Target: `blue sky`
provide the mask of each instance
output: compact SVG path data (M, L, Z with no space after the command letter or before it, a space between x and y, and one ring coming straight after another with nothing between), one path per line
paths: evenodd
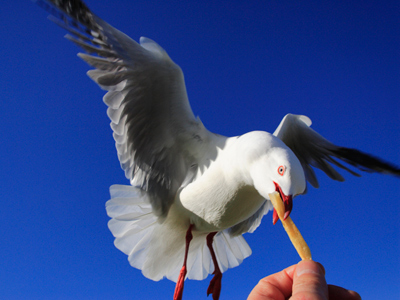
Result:
M305 114L312 119L314 129L336 144L360 149L399 164L399 118L400 74L399 5L396 1L129 1L87 0L87 4L96 14L136 40L143 35L158 42L183 69L192 108L210 131L231 136L254 130L274 131L286 113ZM129 184L119 166L104 103L101 99L104 93L85 74L89 67L76 57L77 47L63 38L65 32L46 19L47 13L28 0L3 2L0 14L2 67L0 73L2 88L0 167L2 206L0 213L1 246L0 251L0 291L3 299L172 299L174 284L167 280L153 282L143 277L140 271L130 267L125 255L114 247L104 206L109 197L108 189L111 184ZM358 291L366 299L395 299L400 293L400 265L399 178L366 173L359 179L345 173L345 183L333 182L318 171L321 189L309 188L308 194L295 199L292 217L310 246L314 259L325 265L328 282ZM254 253L238 267L224 273L221 299L244 299L261 278L298 262L299 258L280 224L272 226L271 215L267 215L255 233L244 235ZM186 281L184 299L206 299L206 289L211 277L203 281Z

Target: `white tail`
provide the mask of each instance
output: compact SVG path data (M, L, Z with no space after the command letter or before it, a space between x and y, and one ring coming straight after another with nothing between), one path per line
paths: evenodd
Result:
M176 282L183 263L186 231L189 225L183 220L179 223L170 221L177 218L167 218L161 225L158 221L158 217L154 215L146 192L133 186L113 185L110 189L111 198L106 204L107 214L112 218L107 225L115 238L115 246L127 255L130 264L134 267L142 270L143 275L150 279L157 281L165 277ZM251 250L247 243L242 236L231 237L226 230L218 233L214 238L213 246L221 272L225 271L229 268L236 267L247 257L251 254ZM214 266L206 242L206 233L200 233L193 230L193 239L190 244L187 266L187 279L202 280L214 271Z

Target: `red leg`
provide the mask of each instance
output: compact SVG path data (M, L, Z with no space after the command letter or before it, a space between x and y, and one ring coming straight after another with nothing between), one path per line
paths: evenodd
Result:
M207 235L207 245L210 251L214 265L215 270L213 271L214 276L211 281L207 290L207 297L209 294L213 294L213 300L218 300L220 295L221 288L222 274L219 268L216 257L215 253L212 246L214 236L218 233L217 232L213 232Z
M190 241L191 241L193 237L192 232L193 224L190 224L190 225L186 233L186 239L185 254L183 266L180 272L176 285L174 295L174 300L181 300L183 294L184 282L187 271L186 267Z

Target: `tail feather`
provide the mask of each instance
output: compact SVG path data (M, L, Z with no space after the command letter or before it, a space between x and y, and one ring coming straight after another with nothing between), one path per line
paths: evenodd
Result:
M214 238L214 244L213 244L216 254L219 259L220 268L222 272L226 271L228 268L232 268L240 265L245 258L251 255L252 251L245 240L242 235L234 237L230 236L227 230L223 231Z
M128 255L128 260L133 267L140 269L145 277L157 281L165 277L176 282L183 263L185 247L185 237L189 221L181 218L172 210L162 224L158 222L158 217L152 212L152 208L146 192L133 186L113 185L110 189L111 198L106 204L107 213L112 218L108 224L110 230L115 237L115 246L124 253ZM213 244L220 270L223 272L230 268L238 266L243 260L251 254L251 249L241 235L232 237L227 229L215 235ZM214 267L209 250L206 244L207 233L192 231L193 238L190 244L187 265L187 279L202 280L214 271Z
M201 238L199 237L195 239L193 244L190 249L189 253L188 266L188 278L195 280L202 280L208 276L208 274L213 272L214 268L209 250L205 243L206 235L203 235Z
M142 269L147 256L149 248L147 247L151 239L152 233L157 222L157 217L152 212L151 206L146 196L145 192L130 186L115 185L110 188L111 199L106 204L107 213L111 219L108 224L110 230L116 239L114 243L117 248L129 256L129 262L134 268Z

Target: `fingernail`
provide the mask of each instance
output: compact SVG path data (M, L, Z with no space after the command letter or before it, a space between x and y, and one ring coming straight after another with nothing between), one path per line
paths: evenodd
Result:
M300 261L296 268L296 276L298 277L304 274L313 274L325 276L325 271L321 264L317 263L313 261Z

